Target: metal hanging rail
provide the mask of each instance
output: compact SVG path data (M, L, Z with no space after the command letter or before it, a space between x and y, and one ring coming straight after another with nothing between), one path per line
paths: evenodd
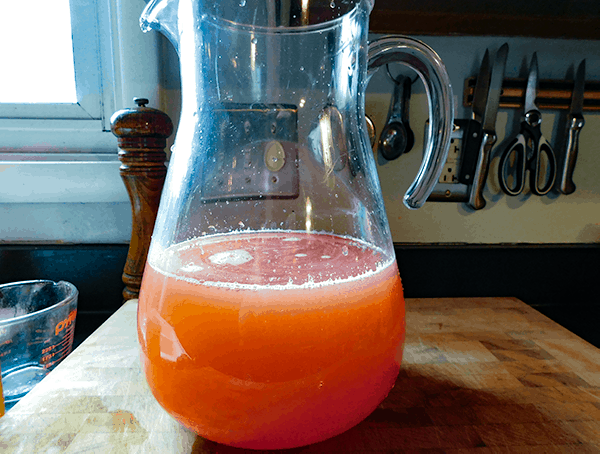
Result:
M570 80L540 80L538 86L538 95L536 99L536 103L539 109L550 110L567 110L570 106L574 81ZM525 92L527 81L525 78L505 78L502 87L502 93L500 99L500 108L518 109L522 109L524 105ZM600 111L600 82L596 81L585 81L584 103L583 107L584 111ZM473 93L476 82L476 76L465 79L463 95L463 106L468 107L472 106Z

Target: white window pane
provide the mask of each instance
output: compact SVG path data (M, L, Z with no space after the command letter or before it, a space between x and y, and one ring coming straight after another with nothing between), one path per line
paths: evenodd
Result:
M73 57L73 49L69 0L20 0L18 1L3 1L0 9L3 19L0 28L0 56L3 69L0 73L0 103L77 103Z

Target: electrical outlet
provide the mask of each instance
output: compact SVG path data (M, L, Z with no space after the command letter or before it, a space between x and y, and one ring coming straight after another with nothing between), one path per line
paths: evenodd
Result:
M440 183L458 183L458 177L460 161L461 141L453 138L451 141L447 159L442 172L438 181Z
M459 174L462 158L461 154L462 148L463 125L460 119L456 122L451 136L451 140L446 161L439 179L427 201L438 202L450 202L467 203L469 195L469 186L462 184L459 180Z

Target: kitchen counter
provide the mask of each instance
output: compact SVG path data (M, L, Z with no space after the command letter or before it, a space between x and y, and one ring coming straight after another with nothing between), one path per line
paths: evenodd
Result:
M403 365L395 387L377 409L362 423L345 433L324 442L289 451L296 453L400 452L427 449L437 452L570 452L577 453L600 452L600 350L586 342L517 299L510 298L407 299L407 335ZM126 453L237 453L243 451L204 440L183 428L158 405L151 394L140 369L136 331L136 300L125 304L46 378L0 420L0 449L7 453L61 452Z

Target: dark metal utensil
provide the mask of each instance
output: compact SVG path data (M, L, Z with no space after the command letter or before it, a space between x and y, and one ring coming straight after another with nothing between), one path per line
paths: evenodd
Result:
M554 151L542 134L541 129L542 116L535 102L537 93L538 69L537 54L534 53L531 61L525 99L524 119L521 123L520 131L501 155L499 166L499 180L502 191L511 196L516 196L522 193L525 186L526 172L529 171L529 184L531 193L540 196L547 194L554 186L556 175L556 159ZM514 164L510 163L514 160Z
M381 133L379 144L379 149L383 157L388 160L394 160L411 150L414 145L414 134L409 125L409 103L411 92L411 86L412 82L409 77L399 76L395 78L390 75L394 83L394 89L390 105L386 124Z
M448 182L440 180L428 200L438 202L448 202L467 203L471 208L478 210L484 208L486 203L483 194L489 167L491 149L496 140L495 126L508 52L508 44L503 44L497 52L492 66L489 53L487 50L482 60L473 95L471 118L455 120L451 146L447 163L447 172L458 166L458 172L451 174L452 181Z
M582 114L585 86L586 59L579 64L575 79L570 110L567 119L567 125L566 138L563 157L560 164L559 177L557 181L557 185L560 192L566 195L574 192L576 187L573 181L573 175L578 153L580 131L586 123Z
M456 120L455 123L458 128L463 130L461 155L462 157L458 178L459 182L468 185L472 184L476 166L477 164L482 137L482 124L488 98L488 94L490 83L492 68L490 61L489 50L486 49L479 71L473 96L471 118L466 120Z
M490 156L491 149L497 139L495 127L505 70L508 52L508 44L504 43L500 48L496 54L492 73L488 91L483 123L483 137L480 143L480 147L469 198L469 205L473 208L477 210L484 208L486 203L483 197L483 192L489 168Z
M451 143L446 164L446 174L438 182L428 200L438 202L447 202L468 203L474 173L478 158L482 135L482 122L486 105L492 68L490 61L489 51L486 50L480 66L473 95L471 118L454 120L454 127L451 138Z

